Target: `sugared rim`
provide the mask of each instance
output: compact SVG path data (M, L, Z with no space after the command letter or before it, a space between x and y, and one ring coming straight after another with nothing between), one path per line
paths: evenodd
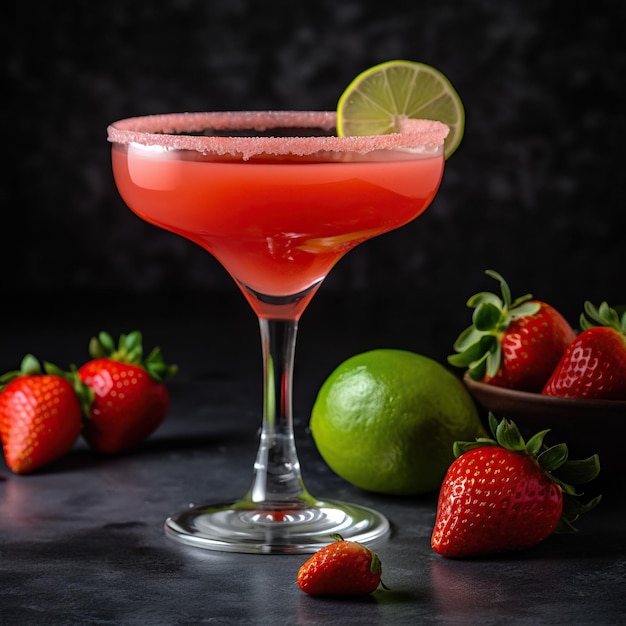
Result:
M221 131L242 128L264 131L277 127L334 129L336 125L336 113L323 111L242 111L243 112L178 113L135 117L116 121L108 127L108 140L113 143L124 144L136 144L172 149L192 150L204 153L243 155L245 159L258 154L281 155L291 154L306 155L322 152L350 152L367 153L377 150L402 149L425 153L438 153L449 131L449 127L440 122L428 120L403 120L400 133L371 136L339 137L335 136L273 137L204 136L179 134L186 132L199 132L209 128Z

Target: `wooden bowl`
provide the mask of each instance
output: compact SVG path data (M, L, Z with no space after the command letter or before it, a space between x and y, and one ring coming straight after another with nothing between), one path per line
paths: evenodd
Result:
M516 423L524 435L528 436L546 428L552 431L546 435L546 444L553 445L559 443L567 443L571 459L583 459L595 453L599 454L602 471L614 471L621 468L624 454L622 442L626 441L626 401L560 398L534 393L518 391L474 381L466 373L463 378L464 383L477 403L485 410L493 412L497 418L508 418Z

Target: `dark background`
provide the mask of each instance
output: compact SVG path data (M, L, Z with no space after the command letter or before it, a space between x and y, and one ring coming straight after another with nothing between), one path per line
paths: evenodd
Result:
M620 1L568 2L541 0L439 0L435 2L368 2L328 0L313 2L259 2L252 0L220 0L7 2L1 24L5 156L0 190L3 215L1 237L3 340L17 320L30 319L35 329L55 317L83 316L105 304L118 310L144 303L146 317L152 306L168 308L174 316L194 306L216 308L229 297L247 307L224 270L203 249L141 221L125 207L114 188L105 126L116 119L135 115L186 110L275 109L333 109L344 87L363 69L394 57L422 61L442 69L460 92L468 114L464 143L448 163L442 187L431 208L416 223L363 245L338 263L304 317L335 307L339 322L348 325L366 309L378 342L385 342L384 328L409 324L407 347L427 346L440 327L445 346L429 347L432 353L448 353L449 343L470 320L464 302L473 292L497 286L483 271L495 268L507 277L515 296L529 292L556 305L575 324L585 299L621 304L626 301L626 232L624 225L626 110L626 4ZM323 324L332 322L331 313L323 313Z

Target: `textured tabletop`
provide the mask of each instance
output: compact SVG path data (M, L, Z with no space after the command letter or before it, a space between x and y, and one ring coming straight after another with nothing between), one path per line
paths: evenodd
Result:
M182 371L171 381L172 407L162 427L135 451L118 457L97 457L81 441L66 458L33 475L15 476L0 464L0 606L3 626L38 624L393 624L620 624L626 611L623 589L626 560L625 510L616 476L604 478L605 499L599 509L579 521L579 535L553 537L535 549L520 554L477 560L457 561L441 558L429 548L436 503L436 494L412 498L383 497L360 491L333 474L318 456L307 428L309 406L329 367L372 342L400 345L404 325L375 331L363 320L348 333L344 324L331 325L327 308L314 309L304 324L296 378L296 437L306 485L314 495L344 499L376 508L387 515L394 527L391 536L375 547L383 563L385 584L391 589L362 599L317 599L306 596L296 586L296 573L307 556L227 554L186 547L164 536L164 518L190 504L241 496L249 485L260 423L260 359L254 319L237 297L230 310L216 309L199 319L190 313L147 318L143 306L105 314L110 332L145 321L146 343L159 340L166 357L178 361ZM35 333L28 323L13 333L2 351L3 369L8 369L10 357L34 347L60 358L69 351L81 352L88 327L105 319L61 322Z

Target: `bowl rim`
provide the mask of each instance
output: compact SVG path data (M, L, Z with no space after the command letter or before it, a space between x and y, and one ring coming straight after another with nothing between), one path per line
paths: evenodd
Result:
M552 407L561 409L574 408L578 410L605 410L610 411L622 409L626 413L626 400L590 399L565 398L518 390L500 386L492 385L472 379L466 371L463 376L463 381L470 390L476 390L489 397L507 399L513 401L539 403L543 404L548 408Z

